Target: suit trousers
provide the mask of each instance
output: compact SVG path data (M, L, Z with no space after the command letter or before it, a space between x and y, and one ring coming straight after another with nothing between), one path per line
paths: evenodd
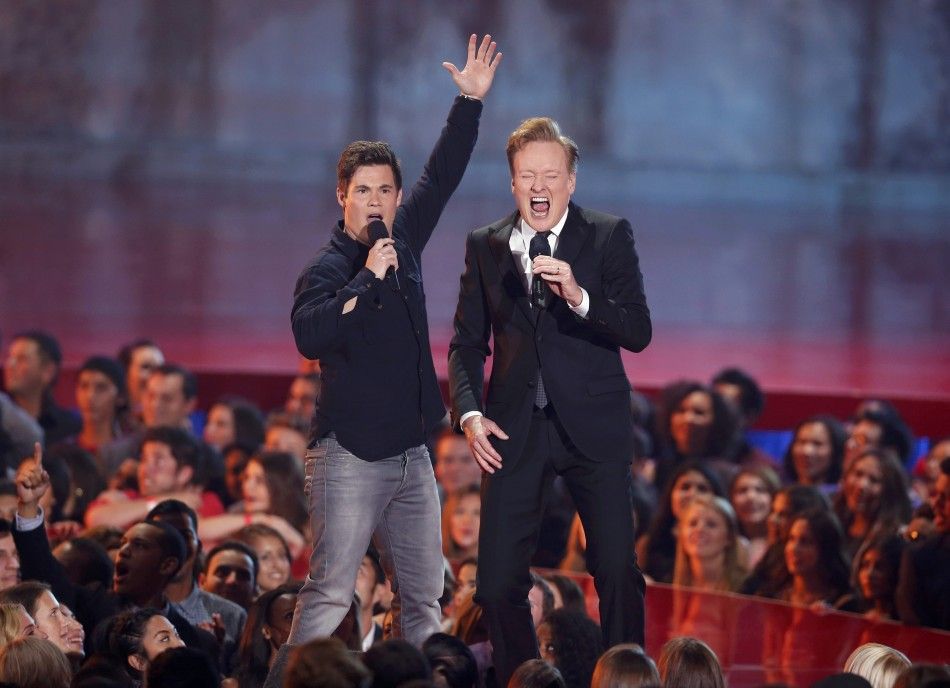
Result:
M624 642L644 643L644 579L636 565L630 484L629 463L620 461L598 461L581 454L571 441L550 404L543 410L535 408L525 450L514 465L500 474L483 476L478 568L475 600L481 605L489 625L495 668L503 686L521 662L538 657L538 646L527 597L531 587L529 564L537 544L544 506L556 475L562 476L575 503L587 537L586 560L600 599L601 626L607 647Z

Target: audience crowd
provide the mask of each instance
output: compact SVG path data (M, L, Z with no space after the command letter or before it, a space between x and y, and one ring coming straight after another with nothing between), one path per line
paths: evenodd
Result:
M16 334L5 349L0 407L0 686L262 686L278 649L286 640L310 551L311 531L304 495L303 461L310 418L319 405L321 376L312 365L292 380L284 406L265 413L250 399L226 395L199 412L198 380L190 370L166 361L158 343L143 339L128 343L115 357L93 356L78 369L73 407L60 407L52 394L64 358L57 340L46 332ZM950 630L950 438L933 438L922 457L906 422L887 400L866 400L846 420L818 414L798 423L783 457L759 449L750 430L767 400L754 378L735 368L721 371L711 382L675 381L654 402L632 392L638 450L631 467L630 498L636 521L638 562L649 580L684 588L762 596L800 607L851 611L873 619ZM430 439L443 510L445 573L443 630L419 648L389 636L390 582L372 546L356 574L351 610L335 634L296 648L285 676L285 686L495 686L487 629L474 595L478 559L480 472L463 438L447 427ZM529 599L541 656L518 669L508 686L719 688L727 685L717 654L700 637L672 637L654 660L635 644L604 648L600 627L589 617L575 574L585 570L585 536L565 489L555 491L539 546ZM870 642L855 649L838 675L821 680L819 685L950 686L947 666L918 664L892 648Z

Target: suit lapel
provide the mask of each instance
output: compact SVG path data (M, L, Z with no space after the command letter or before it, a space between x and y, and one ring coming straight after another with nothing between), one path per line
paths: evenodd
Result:
M519 214L515 213L502 225L489 234L489 247L495 259L502 277L502 288L508 297L515 301L527 319L533 324L535 320L532 313L520 268L515 263L509 244L511 233Z
M575 205L571 203L566 221L559 237L554 257L573 265L577 257L588 240L589 236L589 225L584 221Z

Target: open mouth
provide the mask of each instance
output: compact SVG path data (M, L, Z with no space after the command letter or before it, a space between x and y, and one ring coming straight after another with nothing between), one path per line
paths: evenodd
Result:
M545 196L532 196L530 202L531 210L534 217L542 218L547 216L550 208L550 199Z
M382 221L382 215L379 213L372 213L367 216L368 220L368 222L371 222L375 220L379 220Z
M118 562L115 564L114 575L114 580L117 584L122 582L128 577L129 573L129 568L127 564L123 562Z

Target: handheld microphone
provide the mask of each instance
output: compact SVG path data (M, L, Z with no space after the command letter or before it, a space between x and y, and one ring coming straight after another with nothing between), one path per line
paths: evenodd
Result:
M533 275L531 290L532 290L531 297L533 304L542 309L546 307L549 288L540 275ZM551 252L547 237L547 232L542 233L538 232L532 239L529 246L529 258L533 261L535 257L541 255L550 256Z
M368 224L368 235L371 242L375 244L378 240L391 238L383 221L379 220L374 220ZM390 266L385 274L384 278L394 291L399 292L400 288L397 275L393 266Z

